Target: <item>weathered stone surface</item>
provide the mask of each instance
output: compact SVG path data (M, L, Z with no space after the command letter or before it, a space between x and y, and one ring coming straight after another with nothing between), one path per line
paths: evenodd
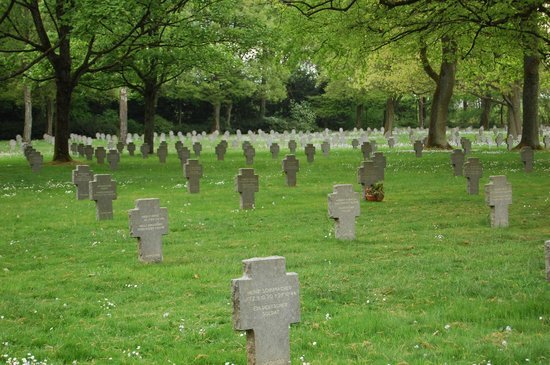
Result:
M193 142L192 148L196 157L199 157L201 153L202 149L202 144L199 142L195 142L194 144Z
M366 160L370 159L370 156L373 151L373 150L372 146L370 142L365 142L361 144L361 151L363 155L363 158Z
M157 150L157 154L160 163L166 163L166 159L168 154L168 147L166 142L161 142Z
M347 240L351 240L355 239L355 218L360 215L360 194L353 191L353 186L350 184L342 184L338 185L334 185L332 194L328 194L328 211L329 217L335 220L335 237L338 239Z
M351 144L353 149L357 149L357 148L359 145L359 140L357 139L352 139Z
M451 154L451 164L453 168L454 176L462 176L463 172L463 168L465 157L465 153L460 149L455 149Z
M110 168L111 170L115 170L118 168L118 164L120 160L120 156L117 149L110 149L107 155L107 160L109 163Z
M43 157L41 153L33 150L29 153L28 158L29 163L31 167L31 171L34 173L39 173L41 170L43 166Z
M89 184L93 179L93 173L88 165L77 165L75 170L72 171L72 183L77 186L76 194L77 200L90 199L89 190Z
M87 160L90 161L92 160L94 154L94 150L93 146L89 145L86 145L84 148L84 154Z
M373 163L374 161L375 169L375 174L378 179L380 179L376 181L383 181L385 178L385 169L387 164L386 159L382 152L375 152L372 158Z
M521 148L520 154L521 160L524 166L524 171L528 173L532 172L533 170L534 158L534 152L532 148L528 146L526 146Z
M324 156L327 157L329 156L330 152L330 143L328 141L324 141L321 145L321 149Z
M130 156L134 156L135 154L136 146L133 142L129 142L127 145L127 149L129 153Z
M468 158L466 163L464 163L463 168L463 174L467 180L467 193L471 195L475 195L479 194L479 181L482 176L483 170L482 166L478 158Z
M279 155L280 151L280 146L276 143L272 143L270 147L270 151L272 155L272 159L277 159Z
M217 144L215 148L215 152L218 161L224 161L224 159L227 149L227 144L224 144L220 142L220 143Z
M315 148L313 144L307 144L305 148L304 147L304 151L307 157L307 161L308 163L312 163L314 161L314 157L316 149Z
M509 223L508 207L512 202L512 187L503 174L498 176L489 176L489 183L485 185L485 198L487 205L489 205L491 209L490 217L491 227L507 227Z
M181 165L182 166L184 166L186 164L190 157L190 151L187 147L183 146L178 150L177 150L179 161L180 159Z
M299 170L299 160L293 155L286 155L285 159L283 159L282 166L283 171L285 174L285 181L288 186L292 187L296 186L297 179L297 173Z
M259 192L259 176L254 174L254 169L250 168L240 168L238 174L235 179L235 186L236 190L240 195L240 209L253 209L255 206L255 192Z
M291 154L295 154L296 152L297 144L295 140L291 140L288 142L288 146Z
M416 157L420 158L421 156L422 158L423 147L424 149L424 144L422 141L418 140L417 139L414 143L413 147L415 152Z
M357 179L358 183L362 185L364 192L364 189L373 185L378 182L383 180L383 176L380 175L380 169L373 160L367 160L362 162L361 166L357 169Z
M203 174L203 169L202 165L200 165L198 160L192 159L188 159L184 166L184 176L188 179L187 187L189 193L199 193L200 189L200 185L199 183L201 178Z
M471 141L467 138L463 137L459 140L461 141L461 145L465 155L469 154L471 151Z
M232 279L233 324L236 330L245 330L247 334L247 364L252 365L290 365L290 349L289 324L300 322L299 283L297 273L286 273L285 257L274 256L262 258L243 259L244 273L240 279Z
M95 149L95 156L98 164L104 164L104 163L107 153L104 147L102 146L100 146Z
M254 161L255 154L255 150L253 146L251 145L247 145L243 152L244 155L246 160L246 164L248 165L252 165Z
M139 199L135 201L135 209L128 210L130 234L133 237L138 238L138 245L139 259L144 262L162 262L163 258L162 249L162 235L168 234L168 215L167 208L160 207L160 200L155 198Z
M148 158L150 148L148 143L143 143L140 148L140 151L142 155L143 160L144 159Z
M93 180L89 182L90 200L94 200L96 203L96 220L102 220L113 219L113 208L112 201L117 199L116 188L116 182L111 180L111 175L107 174L95 174Z

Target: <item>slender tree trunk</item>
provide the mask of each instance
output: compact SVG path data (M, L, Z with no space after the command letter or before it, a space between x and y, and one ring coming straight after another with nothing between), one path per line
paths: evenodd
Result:
M55 107L54 100L51 96L48 96L46 100L46 108L47 128L47 134L51 136L53 136L53 131L54 111Z
M463 100L462 102L462 106L464 111L468 110L469 104L468 106L468 102L467 100Z
M266 114L266 107L267 101L265 97L263 95L260 100L260 120L262 120L265 118Z
M73 86L68 72L56 72L56 115L55 134L54 155L53 160L57 162L68 162L72 160L69 153L69 145L68 143L70 135L70 109L72 97Z
M384 118L384 128L385 132L391 132L392 129L395 116L395 99L392 97L388 97L386 100L386 104Z
M511 90L509 94L504 95L504 99L507 107L507 119L508 135L511 135L516 140L521 132L521 89L518 83L514 83Z
M362 122L364 118L365 110L365 106L363 103L360 103L356 104L355 123L355 127L359 129L360 127L361 129Z
M127 136L128 132L127 123L128 122L127 115L128 111L127 100L127 88L125 87L120 88L119 110L120 132L120 141L126 144Z
M480 123L480 127L483 127L486 131L489 127L489 118L492 107L492 103L490 98L488 97L482 97L481 100L481 110Z
M418 124L419 128L424 128L426 116L426 97L423 96L418 99Z
M436 88L432 100L427 147L431 147L448 149L452 148L447 141L446 134L446 128L448 120L448 114L450 102L453 92L455 82L456 68L456 58L457 46L454 40L446 36L441 39L442 45L442 59L439 76L431 69L428 73L436 82ZM423 62L426 70L426 62Z
M228 130L231 128L231 121L232 113L233 103L230 99L226 104L226 114L225 129Z
M154 127L155 129L154 121L156 112L158 93L158 89L154 80L144 81L144 142L148 144L149 148L149 153L154 153Z
M23 141L30 144L32 137L32 100L31 89L27 84L24 87L24 107L25 105L24 120Z
M218 130L219 132L220 128L220 120L221 102L219 101L214 101L213 103L212 101L213 109L213 123L211 132Z
M523 127L521 133L522 137L520 143L517 147L528 146L534 149L540 149L539 135L538 114L539 82L539 72L540 58L536 55L526 55L524 58L524 75L523 98Z

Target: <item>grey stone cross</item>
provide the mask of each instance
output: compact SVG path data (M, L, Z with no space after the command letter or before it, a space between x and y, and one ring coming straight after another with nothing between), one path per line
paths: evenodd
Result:
M105 158L107 154L107 153L104 147L102 146L100 146L95 149L95 156L98 164L104 164Z
M418 158L422 157L422 153L424 145L422 141L418 140L417 139L414 143L413 147L416 155Z
M194 159L188 159L184 166L184 175L188 181L187 187L189 193L199 193L200 189L199 181L203 174L203 169L202 165L200 165L198 160Z
M454 176L462 176L463 172L463 168L465 157L465 153L460 149L455 149L451 154L451 164L453 168Z
M485 197L486 203L490 206L491 210L490 218L491 222L491 227L507 227L509 224L508 206L512 203L512 185L507 181L506 176L500 175L498 176L490 176L489 178L490 182L485 185Z
M520 152L521 160L524 166L524 171L528 173L532 172L533 170L534 156L534 152L532 148L528 146L522 147L522 148Z
M299 169L299 160L293 155L286 155L285 159L283 159L282 166L283 171L285 174L285 179L288 186L292 187L296 186L296 176Z
M328 213L330 217L335 220L335 237L338 239L351 240L355 239L355 218L360 215L360 195L353 191L353 186L350 184L340 184L338 185L334 185L332 194L328 194Z
M139 259L144 262L162 262L163 257L162 252L162 235L168 234L168 215L167 208L160 207L160 200L155 198L139 199L135 202L135 209L128 210L129 218L130 236L138 238L139 250Z
M89 182L90 199L96 201L96 219L99 220L113 219L113 210L112 201L117 198L116 191L116 182L111 180L111 175L107 174L95 174L93 180Z
M253 209L255 202L255 192L259 192L259 176L254 174L254 169L250 168L239 168L239 173L236 177L235 182L236 191L240 194L240 209Z
M483 170L482 166L478 158L468 158L466 163L464 163L463 168L463 174L467 180L467 192L471 195L475 195L479 194L479 181L482 176Z
M93 180L93 173L88 165L77 165L75 170L72 171L72 180L73 184L77 186L76 194L77 200L89 199L89 182Z
M307 157L307 161L308 163L312 163L314 160L315 150L316 150L313 144L307 144L305 148L304 147L304 151Z
M272 155L272 159L277 159L280 151L280 146L276 143L272 143L270 147L270 151Z

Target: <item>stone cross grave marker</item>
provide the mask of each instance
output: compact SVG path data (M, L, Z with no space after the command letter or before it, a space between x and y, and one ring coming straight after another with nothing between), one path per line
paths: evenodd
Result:
M416 155L418 158L422 157L422 153L424 145L422 141L418 140L417 139L414 143L413 147Z
M127 149L129 153L130 156L134 156L135 154L136 146L133 142L129 142L127 145Z
M232 279L233 326L237 330L245 330L247 335L247 364L252 365L290 365L290 348L289 325L300 321L299 284L297 273L286 273L285 257L275 256L261 258L254 258L243 260L244 272L242 278Z
M385 178L385 169L387 165L386 158L383 154L382 152L375 152L372 158L372 160L374 163L376 171L375 174L379 179L378 181L383 181Z
M353 149L357 149L357 148L359 145L359 140L355 138L356 139L352 139L351 144Z
M295 140L291 140L288 142L288 146L291 154L295 154L296 152L297 144Z
M107 154L105 148L102 146L100 146L95 149L95 156L98 164L104 164L105 159L106 155Z
M245 148L243 153L245 157L247 166L248 165L252 165L254 161L255 154L255 150L253 146L251 145L247 145Z
M512 135L508 135L507 140L506 138L507 148L509 151L513 149L514 141L514 137Z
M471 195L475 195L479 194L479 181L482 176L483 169L481 164L478 158L468 158L466 163L464 163L463 168L463 174L467 180L467 193Z
M451 164L453 168L454 176L462 176L463 172L463 168L465 157L465 153L460 149L454 149L450 156L451 160Z
M545 258L546 274L546 278L549 283L550 281L550 240L549 240L545 242Z
M521 148L520 154L521 160L524 166L524 171L528 173L533 172L534 153L533 149L528 146L526 146Z
M489 205L491 209L490 217L491 227L506 227L509 225L508 212L508 207L512 202L512 187L504 175L497 176L489 176L489 183L485 185L485 198L487 205Z
M272 159L277 159L279 155L280 150L280 146L276 143L272 143L270 147L270 151L272 155Z
M336 239L351 240L355 239L355 218L360 215L360 195L353 191L353 186L350 184L338 184L333 186L333 193L328 194L328 211L329 217L335 220L335 235Z
M467 138L463 137L460 139L461 145L465 155L470 154L471 150L471 141Z
M111 170L115 170L118 168L118 164L120 160L120 156L117 149L110 149L107 155L107 161L109 162L109 166Z
M93 180L93 173L88 165L77 165L75 170L72 171L72 183L77 186L76 193L77 200L89 199L89 182Z
M543 139L544 145L545 145L545 149L550 149L550 135L545 135Z
M84 148L84 154L87 160L91 161L93 159L94 149L91 145L86 145Z
M143 143L140 148L140 151L142 155L143 160L144 159L148 158L149 150L149 144L147 143Z
M43 157L41 153L37 151L31 151L28 158L30 166L31 166L31 171L34 173L38 173L41 171L43 164Z
M224 157L226 153L227 148L225 144L224 146L221 142L217 144L215 148L215 151L217 158L218 161L224 161Z
M250 168L240 168L239 173L236 177L235 182L236 190L240 195L240 209L253 209L255 204L255 192L259 192L259 176L254 174L254 169Z
M495 138L495 142L497 147L500 147L504 141L504 137L502 133L498 133Z
M184 166L184 176L188 179L187 188L189 193L199 193L200 189L200 185L199 183L201 178L203 174L203 169L202 165L200 165L198 160L194 159L188 159Z
M175 147L176 151L179 151L183 146L183 142L181 140L177 140L179 141L175 142Z
M120 155L121 154L123 153L124 147L125 146L124 142L120 141L118 143L117 141L116 148Z
M96 220L102 220L113 219L113 208L112 201L117 199L116 190L116 182L111 179L111 175L107 174L96 174L91 182L89 182L89 196L90 200L94 200L96 203Z
M166 163L166 159L168 154L168 148L166 142L161 142L157 150L157 154L160 163Z
M79 157L83 157L85 156L84 151L85 146L84 143L79 143L77 147L77 150Z
M200 142L195 142L194 144L193 142L192 148L196 157L199 157L201 153L202 149L202 146Z
M308 163L312 163L314 160L315 150L316 150L313 144L307 144L304 149L304 151L307 157L307 161Z
M296 177L299 170L299 161L295 155L286 155L285 159L283 159L282 166L283 171L285 174L285 179L287 186L292 187L296 186Z
M328 141L324 141L321 145L321 151L322 149L323 156L328 157L330 152L330 143Z
M395 138L392 136L391 136L387 138L387 141L389 148L394 148L395 144Z
M190 151L187 147L183 146L182 145L181 149L177 150L178 156L179 160L180 158L181 166L183 166L186 164L190 157Z
M358 169L357 172L358 183L363 186L363 190L375 184L376 182L381 181L381 177L379 175L379 170L376 165L374 161L370 160L365 160Z
M168 234L168 215L167 208L160 207L160 199L154 198L147 199L138 199L135 203L135 209L128 210L129 218L130 235L138 239L138 243L139 259L144 262L162 262L163 258L162 251L162 235Z
M372 152L372 146L370 142L363 142L361 146L361 151L365 160L370 159L370 155Z
M71 153L73 154L77 154L78 152L78 144L75 142L73 142L70 146Z

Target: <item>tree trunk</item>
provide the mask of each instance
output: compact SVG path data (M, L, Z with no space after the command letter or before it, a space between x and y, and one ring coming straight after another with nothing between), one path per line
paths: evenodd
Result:
M538 114L539 82L539 72L540 58L536 54L524 56L524 75L523 98L523 126L521 134L522 137L520 143L517 147L529 146L534 149L540 149L539 135Z
M127 136L128 132L127 125L128 120L127 117L128 110L127 101L127 88L125 87L120 88L119 110L120 132L120 141L126 144Z
M221 102L219 101L214 101L213 103L212 101L213 109L213 123L211 132L218 130L219 132L220 128L220 120Z
M483 127L486 131L489 127L489 118L492 107L492 103L490 98L488 97L482 97L481 100L481 110L480 123L480 127Z
M359 129L361 127L363 119L364 119L365 107L363 103L360 103L356 104L355 123L355 127Z
M144 142L148 144L149 148L149 153L154 154L154 135L156 107L157 105L158 90L155 80L149 80L144 82Z
M47 134L51 136L53 136L53 131L54 111L55 107L54 100L51 96L48 96L46 102L46 106L47 130Z
M24 89L24 119L23 141L30 144L32 137L32 99L31 90L29 86L25 84Z
M68 143L70 135L70 110L73 87L71 82L69 72L56 72L56 115L55 134L54 155L53 160L57 162L68 162L72 160L69 153L69 145Z
M446 134L446 128L448 120L448 116L449 106L452 95L455 82L456 66L456 58L457 46L455 41L446 36L441 39L442 45L442 60L439 74L435 80L437 84L432 101L430 117L430 123L428 137L427 147L431 147L448 149L452 148L447 141Z
M386 101L386 104L384 118L384 127L385 133L387 132L391 132L392 129L395 116L395 99L392 97L388 97Z
M263 95L260 100L260 120L262 120L265 118L266 114L266 107L267 101L265 97Z
M231 126L231 121L233 104L231 100L227 102L226 107L226 115L225 128L226 130L230 130Z
M508 135L511 135L516 140L521 132L521 91L520 87L517 82L513 84L511 92L503 96L507 106L507 117Z
M424 128L426 116L426 97L423 96L418 99L418 124L419 128Z
M468 101L467 100L463 100L462 102L462 106L464 111L467 111L469 106L468 103Z

